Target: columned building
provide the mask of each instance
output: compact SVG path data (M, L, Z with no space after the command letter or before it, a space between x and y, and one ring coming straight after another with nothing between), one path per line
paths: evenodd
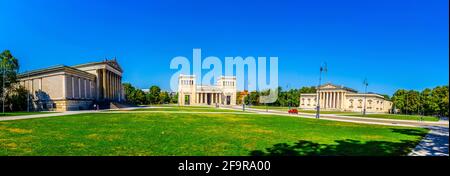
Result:
M196 75L182 75L182 73L179 77L178 88L178 101L179 105L236 105L236 77L232 76L221 76L217 81L216 85L208 85L208 86L196 84Z
M366 112L380 113L384 113L392 111L392 102L386 99L382 96L378 94L372 93L359 93L355 90L347 87L334 85L329 83L328 84L322 85L316 93L302 94L300 96L300 109L316 109L317 105L317 98L321 99L320 100L320 108L323 110L351 111L354 112L362 112L365 104L366 108Z
M20 85L26 88L30 94L30 103L32 108L38 110L49 110L62 111L73 110L92 109L93 102L119 102L124 100L124 94L122 86L122 70L115 59L113 60L107 60L72 66L67 66L63 65L36 70L23 73L18 76Z

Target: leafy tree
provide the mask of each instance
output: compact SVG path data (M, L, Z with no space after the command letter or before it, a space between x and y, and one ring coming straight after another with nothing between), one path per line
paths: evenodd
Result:
M401 113L406 114L420 114L429 115L448 116L449 106L449 93L448 86L439 86L432 89L425 89L420 92L413 90L407 90L401 89L396 91L393 96L392 99L395 108L397 108Z
M8 90L6 98L6 105L8 105L10 111L26 111L27 109L27 104L29 93L25 88L26 87L22 86L18 85L19 86L13 86Z
M0 89L0 94L3 95L3 91L8 89L17 82L17 76L19 68L19 63L18 59L13 56L9 50L4 50L4 51L0 53L0 80L0 85L3 86L4 84L4 89Z
M157 86L151 86L149 89L149 91L146 97L147 97L147 103L154 104L158 104L160 101L160 97L161 89Z
M393 104L394 107L402 113L405 113L406 107L406 99L407 91L403 89L398 89L394 94L392 98Z
M447 86L438 86L432 90L432 101L437 104L438 108L437 112L436 113L441 116L447 116L448 118L449 108L449 87Z
M178 93L173 93L175 94L169 94L170 96L170 100L171 98L170 103L176 103L174 104L178 103Z
M135 104L147 104L146 97L146 96L145 92L140 89L136 89L136 90L133 94L134 105Z
M159 104L163 104L170 103L171 98L170 97L168 93L169 92L163 91L165 92L161 92L159 95L159 100L160 100Z

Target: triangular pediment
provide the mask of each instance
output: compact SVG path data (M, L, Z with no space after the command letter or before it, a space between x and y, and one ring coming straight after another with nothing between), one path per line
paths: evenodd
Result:
M329 84L322 86L322 88L331 89L335 89L339 87Z
M325 84L321 86L320 85L320 89L329 90L337 89L338 90L343 90L351 92L357 92L356 90L346 87L342 85L337 85L330 83L326 83L328 84Z
M118 63L116 59L112 59L114 60L108 60L106 61L108 65L109 65L117 70L119 70L121 73L123 71L119 64Z
M320 88L325 89L339 89L343 87L344 86L338 86L330 83L326 83L328 84L325 84L321 86L320 87Z

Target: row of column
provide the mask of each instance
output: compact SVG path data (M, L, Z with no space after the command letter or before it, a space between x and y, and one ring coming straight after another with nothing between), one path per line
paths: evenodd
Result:
M344 96L344 92L319 92L320 106L323 108L328 109L326 108L335 109L339 109L343 108Z
M211 100L211 104L220 103L222 102L222 98L221 93L201 93L197 93L196 97L196 101L194 101L198 104L207 104L208 102L208 94L210 95Z
M103 95L104 99L115 100L121 101L122 97L121 96L121 76L116 74L113 72L103 69L103 79L102 77L103 83Z

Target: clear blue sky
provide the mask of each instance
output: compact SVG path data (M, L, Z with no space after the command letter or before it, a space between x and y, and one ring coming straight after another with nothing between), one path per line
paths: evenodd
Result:
M440 85L448 85L449 71L448 0L392 0L367 1L355 0L327 1L323 0L307 1L232 1L175 1L171 0L151 1L123 1L103 0L89 1L1 0L0 5L0 50L9 49L20 61L21 71L36 69L61 64L70 65L116 57L124 69L124 82L130 82L140 88L147 88L151 85L158 85L165 89L169 89L169 79L176 70L169 70L170 59L178 55L192 57L192 48L202 48L202 56L214 55L222 58L226 56L279 56L280 86L290 88L316 85L318 81L318 70L320 63L326 61L329 68L325 81L362 90L364 77L368 78L370 84L369 91L390 94L400 88L420 90L424 88Z

